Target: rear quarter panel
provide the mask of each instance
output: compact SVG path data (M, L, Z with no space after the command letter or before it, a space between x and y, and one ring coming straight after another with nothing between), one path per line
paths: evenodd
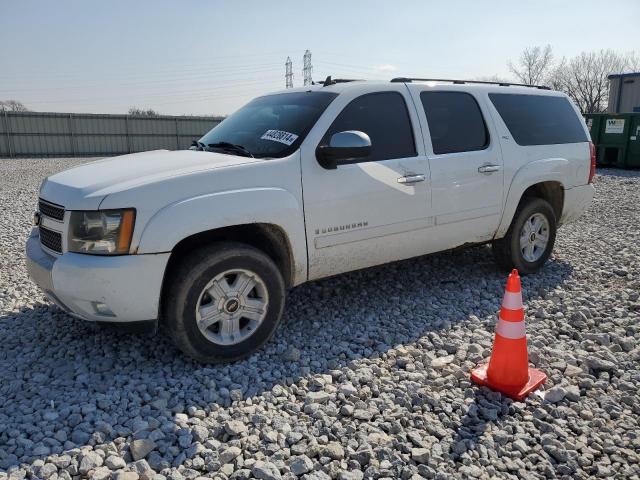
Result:
M559 182L565 190L587 184L590 167L590 151L588 141L579 143L523 146L517 144L487 94L487 103L499 136L504 162L504 207L501 221L495 236L497 238L503 237L508 229L523 193L528 188L537 183L548 181ZM587 138L589 138L588 131L585 124L576 108L572 103L573 108L583 125ZM562 95L556 92L534 92L539 95Z

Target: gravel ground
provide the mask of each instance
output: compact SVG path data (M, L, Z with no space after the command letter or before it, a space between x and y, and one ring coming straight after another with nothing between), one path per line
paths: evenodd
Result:
M598 173L596 201L580 222L561 228L554 257L540 274L523 278L531 362L550 375L545 392L518 403L469 383L469 369L490 354L494 325L506 278L494 265L487 246L445 253L349 274L299 287L289 295L285 323L264 350L245 361L225 366L203 367L183 357L164 337L111 331L68 317L45 300L26 275L23 250L40 181L46 175L84 161L77 159L41 159L37 160L0 160L0 472L0 478L189 479L199 478L242 479L483 478L638 478L640 474L640 229L640 173L606 170Z

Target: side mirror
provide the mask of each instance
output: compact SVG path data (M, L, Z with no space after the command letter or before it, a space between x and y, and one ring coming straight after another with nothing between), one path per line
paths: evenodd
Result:
M327 169L336 169L339 163L366 157L370 155L371 151L371 141L369 137L366 133L359 131L343 131L332 135L330 140L329 145L319 145L316 150L316 156L320 165Z

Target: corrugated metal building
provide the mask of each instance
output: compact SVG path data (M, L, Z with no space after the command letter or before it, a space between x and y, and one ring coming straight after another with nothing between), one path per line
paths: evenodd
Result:
M608 76L609 82L609 95L607 113L621 113L640 112L640 72L635 73L613 74Z
M51 156L109 156L158 149L186 149L197 139L222 121L222 117L176 116L156 116L152 117L120 115L23 112L0 112L0 157Z

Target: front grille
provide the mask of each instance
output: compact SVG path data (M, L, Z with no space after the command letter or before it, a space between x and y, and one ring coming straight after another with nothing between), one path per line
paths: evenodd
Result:
M47 202L39 198L39 210L41 214L54 219L61 221L64 219L64 214L65 210L64 207Z
M41 244L45 247L58 253L62 253L62 237L61 233L50 230L41 226L39 228L40 240Z

